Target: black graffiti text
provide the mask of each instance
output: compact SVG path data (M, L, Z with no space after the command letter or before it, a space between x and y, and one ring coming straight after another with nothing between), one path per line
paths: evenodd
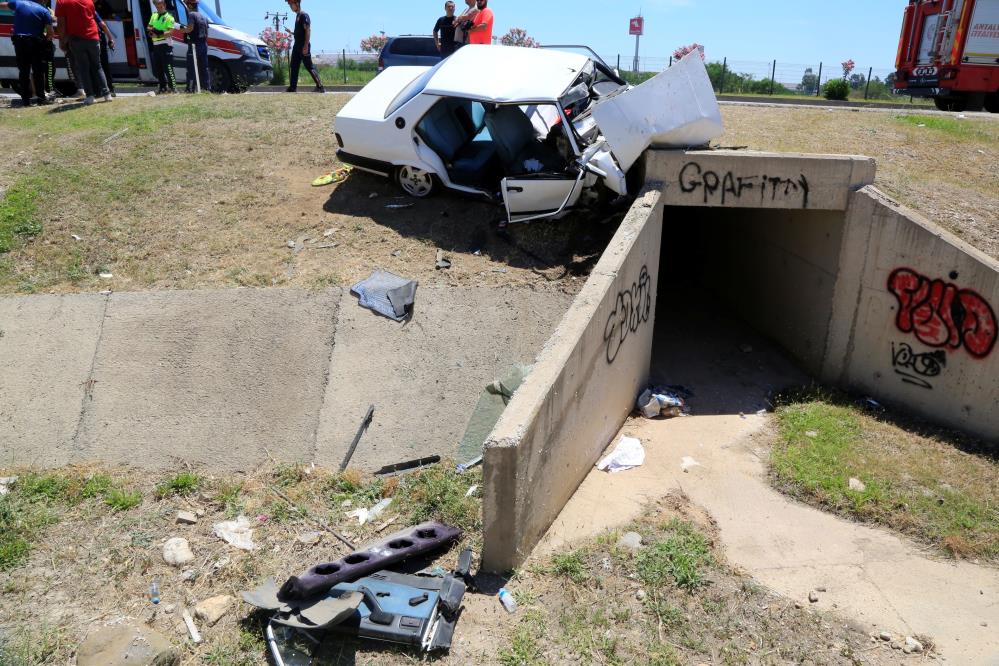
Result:
M896 373L901 376L903 382L923 388L932 390L934 386L926 379L940 376L947 360L945 351L940 350L924 353L916 353L908 343L892 343L892 363Z
M700 194L703 198L703 204L709 204L717 201L722 205L729 203L746 203L750 197L756 196L761 203L792 199L800 199L802 208L808 208L810 189L807 177L803 174L793 178L765 175L750 175L738 176L730 171L721 175L714 171L704 170L698 162L688 162L681 171L679 179L681 191L686 194Z
M630 288L622 291L617 296L614 309L610 314L605 325L604 340L606 344L606 356L608 364L613 364L622 346L629 335L638 331L641 326L649 320L652 306L652 281L647 266L643 266L638 279Z

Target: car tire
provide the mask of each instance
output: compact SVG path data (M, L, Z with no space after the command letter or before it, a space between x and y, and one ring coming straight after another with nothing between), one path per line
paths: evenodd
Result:
M415 198L426 198L435 193L438 188L438 181L436 176L432 173L416 167L406 165L397 168L395 172L395 181L403 191L408 195Z
M966 110L967 106L967 99L963 96L938 96L934 98L937 109L941 111L950 112L962 112Z
M212 58L209 62L210 75L211 79L211 92L221 94L221 93L238 92L234 89L232 76L228 68L224 63L217 59Z
M986 96L985 99L984 106L985 110L991 113L999 113L999 91Z

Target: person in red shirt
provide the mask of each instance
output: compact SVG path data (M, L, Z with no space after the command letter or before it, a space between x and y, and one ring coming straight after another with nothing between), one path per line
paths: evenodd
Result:
M494 16L492 10L488 9L488 0L477 0L478 13L474 17L472 26L468 32L468 44L483 44L487 45L492 43L492 35L494 20Z
M64 51L71 52L73 61L86 94L85 105L94 104L95 95L102 93L99 32L95 18L95 8L93 0L59 0L55 10L60 46ZM106 101L110 101L110 95L106 95Z

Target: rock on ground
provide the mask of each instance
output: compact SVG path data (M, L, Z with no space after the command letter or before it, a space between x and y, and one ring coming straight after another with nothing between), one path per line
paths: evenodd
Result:
M180 661L180 655L165 637L150 628L137 625L127 624L102 629L89 635L77 650L77 666L176 666Z
M638 550L642 548L642 536L636 532L627 532L620 537L617 543L618 547L626 548L630 550Z
M183 538L171 538L164 544L163 553L163 557L165 562L173 566L181 566L195 560L194 555L190 548L188 541Z
M221 595L204 600L195 607L195 616L205 621L211 626L215 625L226 613L235 600L232 596L226 595Z

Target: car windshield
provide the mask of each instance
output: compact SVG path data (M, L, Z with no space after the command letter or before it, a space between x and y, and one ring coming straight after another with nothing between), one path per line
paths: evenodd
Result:
M205 16L209 23L218 25L227 26L228 24L220 17L216 13L207 3L202 0L198 2L198 12ZM183 2L177 2L178 19L185 24L187 20L187 14L186 7Z

